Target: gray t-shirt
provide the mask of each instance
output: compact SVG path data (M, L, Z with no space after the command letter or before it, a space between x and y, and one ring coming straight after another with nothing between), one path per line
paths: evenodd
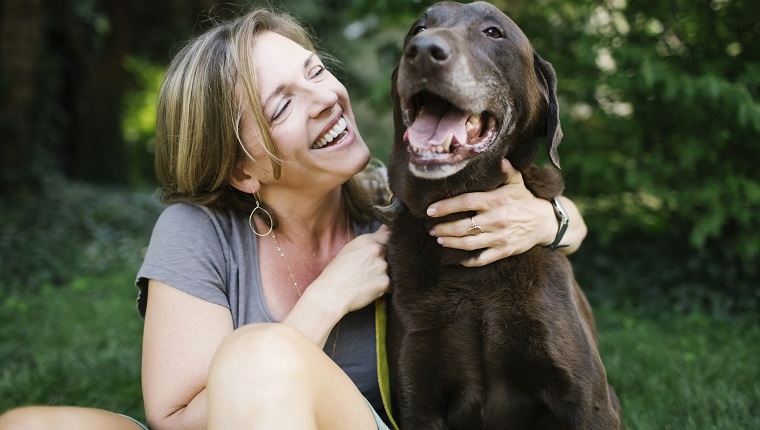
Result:
M174 287L194 296L229 309L232 317L234 328L256 322L276 322L265 301L260 278L257 236L251 232L247 217L231 211L212 210L206 207L179 203L168 206L162 213L155 226L143 264L137 275L136 285L139 289L138 307L141 317L145 315L148 279L153 279ZM383 410L377 379L374 314L374 306L371 305L347 315L342 319L333 359L347 374L377 411ZM355 225L357 236L380 228L378 224L362 227ZM332 351L336 333L334 329L326 341L325 350L328 356Z

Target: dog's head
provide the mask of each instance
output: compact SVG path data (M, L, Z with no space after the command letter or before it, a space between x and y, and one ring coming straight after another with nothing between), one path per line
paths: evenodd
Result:
M506 156L518 170L533 163L540 140L548 139L548 153L553 164L559 168L557 148L562 136L556 92L556 75L551 65L536 54L527 38L516 24L493 5L483 2L465 4L442 2L432 6L414 23L405 38L402 57L393 75L393 94L396 135L392 157L401 157L397 162L408 161L409 172L417 178L432 180L447 178L469 168L476 160L491 161L477 164L496 165ZM469 174L468 180L481 175Z

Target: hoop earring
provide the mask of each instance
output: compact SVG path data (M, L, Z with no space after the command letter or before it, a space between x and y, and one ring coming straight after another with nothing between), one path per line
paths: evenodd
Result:
M256 193L254 193L254 198L256 202L256 207L254 208L249 216L249 226L252 232L256 235L260 237L264 237L269 235L273 230L273 220L270 214L267 210L260 206L260 203ZM257 210L261 210L266 214L270 221L269 225L269 229L266 234L261 234L257 232L254 226L253 218L254 214Z

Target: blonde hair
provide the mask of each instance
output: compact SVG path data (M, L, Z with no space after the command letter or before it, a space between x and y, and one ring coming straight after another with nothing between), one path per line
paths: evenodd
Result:
M273 139L261 106L256 81L255 69L250 47L261 32L272 31L290 39L308 50L316 52L314 41L301 24L289 15L262 9L256 9L244 15L216 26L186 44L170 63L159 92L157 109L155 166L157 176L162 187L162 200L167 203L183 202L250 213L256 205L253 196L240 191L229 185L229 179L236 165L249 156L240 137L241 116L244 110L250 111L272 164L274 177L279 178L281 174L280 151ZM382 166L374 162L344 185L342 189L351 217L357 221L368 221L373 218L372 205L385 203L387 188Z

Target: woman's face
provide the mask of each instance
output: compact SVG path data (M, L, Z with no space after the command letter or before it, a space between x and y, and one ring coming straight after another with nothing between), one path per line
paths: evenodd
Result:
M257 83L264 115L269 124L272 135L282 154L282 175L277 185L313 187L321 184L334 188L365 168L371 154L358 131L346 89L325 67L318 56L285 37L272 32L265 32L257 37L253 49L253 58L256 65ZM243 138L259 166L257 175L263 184L272 183L271 172L260 167L270 165L259 140L251 137L257 135L253 130L251 116L244 114L242 125Z

